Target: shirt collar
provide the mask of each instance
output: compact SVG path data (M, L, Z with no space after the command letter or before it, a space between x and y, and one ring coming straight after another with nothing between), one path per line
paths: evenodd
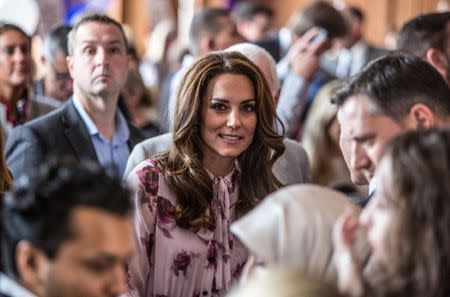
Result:
M30 297L38 297L22 286L14 280L2 273L0 275L0 292L2 292L6 294L11 296Z
M130 133L129 128L127 122L125 118L118 108L117 108L115 116L116 129L114 135L113 141L116 140L120 142L124 142L128 141ZM76 109L80 115L83 121L87 128L88 132L90 136L99 135L100 134L95 124L90 117L75 94L73 96L73 102Z

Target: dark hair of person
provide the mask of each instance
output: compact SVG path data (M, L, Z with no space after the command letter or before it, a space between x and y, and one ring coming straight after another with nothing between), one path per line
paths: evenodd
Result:
M275 15L274 14L273 10L269 7L265 5L257 3L245 2L241 2L236 4L232 11L232 17L237 20L242 20L249 21L253 20L254 17L258 15L265 15L269 17L273 17Z
M439 297L450 296L450 234L448 230L450 225L450 131L442 129L432 129L424 131L412 131L395 138L387 148L383 158L387 158L390 169L391 191L385 195L386 207L394 210L398 219L397 233L402 234L393 239L393 248L391 253L397 253L392 258L396 277L388 282L396 285L392 288L383 286L386 282L386 276L380 275L380 279L367 280L376 282L373 289L383 296L430 296ZM397 292L383 293L392 289Z
M5 32L14 31L21 33L31 44L31 39L29 35L22 29L18 26L13 24L4 22L0 22L0 36L4 34Z
M76 33L79 27L84 24L92 22L100 23L108 25L112 25L119 29L123 38L124 43L123 44L128 52L128 44L125 32L121 24L115 20L103 14L88 14L80 19L78 22L77 21L68 35L68 51L69 55L73 55L75 43Z
M304 10L300 10L293 15L289 21L288 26L296 36L300 37L314 26L323 28L328 32L327 37L330 38L342 37L346 35L348 30L346 22L342 14L338 11L330 4L324 1L314 1L311 5L307 6Z
M72 27L68 25L60 25L53 28L44 38L43 46L43 50L44 56L47 60L52 61L56 54L61 53L65 56L68 56L68 44L67 46L68 35Z
M345 13L349 16L354 19L358 19L361 23L363 22L365 17L363 11L358 7L352 5L345 7Z
M443 13L430 13L417 16L406 22L402 27L398 35L397 44L397 49L409 52L425 60L427 50L431 48L435 48L445 52L448 38L447 29L447 25L450 21L450 12L445 12Z
M268 194L282 186L272 172L272 166L276 160L284 151L283 137L278 134L274 128L276 119L275 108L271 93L263 75L257 66L240 53L234 52L216 52L205 56L196 61L190 68L182 81L176 100L173 133L173 145L171 150L161 155L158 160L169 185L177 197L176 220L178 226L195 231L201 228L214 229L214 219L208 212L213 196L213 182L202 165L204 142L200 134L201 118L201 108L204 104L207 88L210 82L219 75L227 73L246 76L253 84L256 102L255 111L257 118L257 123L252 143L237 159L240 172L237 177L237 183L239 187L238 199L235 205L237 215L241 216L249 210Z
M450 89L443 78L431 65L415 56L409 54L398 52L386 56L375 61L367 66L357 74L349 79L332 97L332 102L341 107L350 96L361 95L365 95L375 108L375 112L380 112L398 121L408 114L412 106L418 103L426 104L433 112L442 117L446 117L450 115Z
M2 206L2 260L5 271L8 275L17 276L18 272L15 261L15 250L18 243L23 240L29 241L51 259L55 258L62 243L77 235L71 229L71 213L78 207L86 207L98 209L116 216L125 217L129 215L132 207L128 190L122 186L120 179L108 176L100 166L91 162L67 161L55 161L37 168L28 174L19 177L13 189L5 194Z

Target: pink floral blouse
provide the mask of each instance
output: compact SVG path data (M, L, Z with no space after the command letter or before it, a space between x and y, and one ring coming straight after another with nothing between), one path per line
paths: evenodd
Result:
M214 231L202 229L197 233L178 227L175 222L174 215L176 200L155 160L146 160L137 166L128 177L128 182L136 187L134 222L136 237L137 253L130 262L128 266L129 280L129 296L181 297L208 296L224 296L232 284L239 276L248 255L247 251L239 241L229 232L229 226L234 220L233 207L238 191L235 181L238 171L236 170L224 177L215 177L210 174L213 182L214 193L211 208L214 214L216 227Z

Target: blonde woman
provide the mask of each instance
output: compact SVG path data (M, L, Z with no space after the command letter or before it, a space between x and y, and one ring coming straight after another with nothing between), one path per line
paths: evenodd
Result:
M339 145L340 129L337 119L337 107L331 103L331 97L334 92L342 86L343 81L335 80L324 85L319 91L314 100L305 122L302 140L302 144L306 151L309 157L312 182L316 184L334 188L350 195L352 199L356 202L367 194L367 187L355 187L351 181L350 174Z

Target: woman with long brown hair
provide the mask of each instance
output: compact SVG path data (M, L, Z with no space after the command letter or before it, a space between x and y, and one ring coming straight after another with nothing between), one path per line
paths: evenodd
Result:
M136 211L134 219L137 242L137 255L129 262L130 296L223 296L230 287L233 280L239 277L241 269L247 258L247 250L229 233L229 225L249 210L268 194L282 186L272 172L272 164L284 152L283 138L274 129L276 119L272 97L263 75L255 65L242 55L235 52L210 54L196 61L184 77L176 102L173 132L173 145L170 150L137 166L127 180L136 187L135 204Z

